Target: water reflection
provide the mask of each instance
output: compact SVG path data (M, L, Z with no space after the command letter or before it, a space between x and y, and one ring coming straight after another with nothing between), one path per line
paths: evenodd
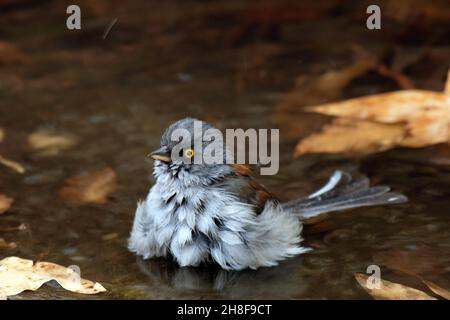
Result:
M210 265L197 267L180 267L175 263L166 259L153 259L145 260L138 258L137 263L141 271L149 277L154 285L163 285L181 291L188 290L206 292L219 293L224 296L231 297L248 297L248 298L285 296L295 292L298 295L302 295L306 289L305 285L300 282L293 281L295 275L302 266L302 257L298 257L281 263L279 266L270 268L261 268L257 270L227 271L215 266Z

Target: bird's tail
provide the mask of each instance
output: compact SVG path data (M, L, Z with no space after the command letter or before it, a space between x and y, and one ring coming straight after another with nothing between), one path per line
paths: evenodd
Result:
M282 204L284 209L292 212L297 215L302 219L310 218L326 212L337 211L359 207L403 203L408 201L408 198L400 193L390 192L390 187L386 186L370 186L369 180L366 176L358 179L353 179L350 174L342 171L335 171L327 183L320 189L307 197L287 202Z

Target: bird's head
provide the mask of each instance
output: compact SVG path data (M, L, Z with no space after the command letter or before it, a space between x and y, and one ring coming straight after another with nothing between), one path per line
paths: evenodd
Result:
M187 184L195 183L204 184L208 184L227 175L233 170L231 165L226 162L229 151L223 140L222 132L205 122L197 119L189 118L184 118L173 123L166 129L161 138L160 147L148 155L155 160L155 174L157 177L163 174L169 174L173 177L183 180Z

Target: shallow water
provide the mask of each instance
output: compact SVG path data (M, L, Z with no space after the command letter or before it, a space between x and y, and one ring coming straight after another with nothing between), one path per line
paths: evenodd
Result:
M377 55L391 48L413 54L429 48L437 60L417 64L409 69L409 75L421 89L442 90L446 70L433 61L449 66L448 29L431 28L412 40L402 34L406 22L391 21L384 33L369 33L358 17L364 10L327 1L322 4L298 5L304 14L290 19L285 14L293 4L286 1L249 5L242 1L223 2L142 3L137 1L105 2L103 6L84 6L82 31L68 31L65 27L65 5L50 1L36 6L13 7L0 13L0 39L17 44L30 58L28 63L0 65L0 126L7 132L0 153L23 164L27 171L23 176L0 166L0 192L16 199L12 209L0 219L0 226L27 225L26 231L0 233L1 237L17 243L17 249L0 248L0 257L16 255L25 258L79 266L83 277L104 284L109 293L90 297L47 286L36 292L24 292L16 299L63 298L186 298L365 299L370 297L355 283L354 272L364 272L370 264L380 264L384 278L421 288L416 279L392 266L399 265L449 289L450 261L450 172L448 147L415 150L397 149L375 155L362 157L313 155L294 159L291 154L298 139L305 134L302 130L318 128L328 119L290 109L290 124L281 119L279 105L282 95L292 89L295 78L301 74L309 81L323 72L351 64L351 45L358 45ZM158 145L160 134L169 123L185 116L198 117L211 122L220 128L281 128L281 169L278 176L262 178L263 183L283 199L305 195L322 184L335 169L344 169L357 174L366 174L375 182L389 185L410 197L410 203L394 206L356 209L329 215L325 220L305 228L306 244L314 248L312 252L281 263L278 267L242 272L226 272L212 268L179 268L167 260L142 261L126 250L126 245L137 200L145 197L151 184L151 163L144 156ZM58 198L58 192L66 178L88 170L105 166L113 168L118 177L118 188L105 205L68 205ZM39 129L49 129L75 135L80 140L76 147L45 157L32 150L27 143L27 135ZM369 72L345 87L339 98L400 89L393 81ZM305 96L305 104L327 101L327 97ZM103 33L115 17L117 22L104 40ZM406 262L395 262L400 252L412 258ZM289 132L285 127L299 127L298 136ZM394 262L386 260L386 253L394 254Z

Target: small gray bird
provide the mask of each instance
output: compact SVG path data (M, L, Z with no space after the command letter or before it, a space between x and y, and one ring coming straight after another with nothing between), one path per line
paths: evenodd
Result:
M199 120L187 118L177 121L168 127L162 137L160 148L150 155L154 160L154 175L157 183L151 188L145 201L138 203L135 218L128 245L129 249L144 258L171 256L181 266L197 266L203 263L212 262L227 270L255 269L277 265L279 261L312 250L301 245L302 220L316 216L322 213L366 206L400 203L406 202L407 198L402 194L391 192L388 186L370 186L367 178L354 179L347 173L337 170L322 188L307 197L282 203L253 178L251 166L240 164L210 164L173 160L172 152L178 142L171 139L175 130L182 129L194 134L194 122ZM180 150L180 157L195 157L194 138ZM206 122L201 122L203 129L214 128ZM204 141L204 148L212 141Z

